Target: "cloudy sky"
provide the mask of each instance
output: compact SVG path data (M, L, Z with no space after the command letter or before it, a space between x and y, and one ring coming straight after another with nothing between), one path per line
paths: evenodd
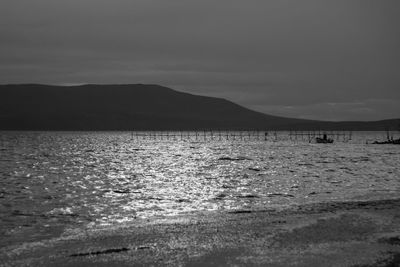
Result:
M400 117L400 1L396 0L290 0L265 1L261 0L151 0L0 0L0 83L46 83L50 84L113 83L145 83L160 84L191 93L223 97L250 108L270 114L302 118L330 120L374 120Z

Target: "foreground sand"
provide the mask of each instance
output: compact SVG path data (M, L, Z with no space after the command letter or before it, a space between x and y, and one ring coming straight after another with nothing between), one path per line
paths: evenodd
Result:
M400 266L400 199L390 200L305 205L278 211L268 210L250 211L244 210L227 213L211 212L188 216L156 220L149 222L140 222L134 226L72 234L49 240L0 249L0 266L153 266L295 266Z

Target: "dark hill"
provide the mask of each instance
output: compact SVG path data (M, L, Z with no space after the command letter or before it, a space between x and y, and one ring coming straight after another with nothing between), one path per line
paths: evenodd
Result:
M275 129L279 130L288 129L326 129L383 130L389 126L395 125L396 121L362 122L324 122L277 117L264 114L247 109L224 99L194 95L180 92L164 87L156 85L93 85L71 86L56 86L29 84L23 85L0 85L0 129L5 130L148 130L163 130L224 129Z

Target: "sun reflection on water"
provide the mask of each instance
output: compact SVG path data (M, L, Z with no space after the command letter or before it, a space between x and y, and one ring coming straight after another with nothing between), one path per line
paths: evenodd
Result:
M397 148L344 143L338 143L333 146L323 146L302 142L224 141L215 140L206 142L189 141L132 140L127 133L49 133L31 134L25 133L18 136L10 135L3 138L0 174L3 191L0 200L3 205L1 212L3 229L13 229L17 225L71 225L75 224L108 225L133 222L139 218L149 218L153 216L167 216L199 211L239 209L253 209L310 202L386 197L391 194L397 196L400 190L399 172L400 152Z

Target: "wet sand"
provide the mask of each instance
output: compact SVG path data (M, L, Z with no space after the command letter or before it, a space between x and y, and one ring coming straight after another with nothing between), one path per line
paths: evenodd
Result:
M194 215L172 217L165 219L157 219L150 221L140 221L134 226L116 227L112 229L87 231L83 233L72 233L56 238L39 242L26 243L21 246L0 248L0 266L355 266L359 267L376 266L400 266L400 199L358 202L339 202L323 204L311 204L279 210L239 210L231 212L207 212Z

